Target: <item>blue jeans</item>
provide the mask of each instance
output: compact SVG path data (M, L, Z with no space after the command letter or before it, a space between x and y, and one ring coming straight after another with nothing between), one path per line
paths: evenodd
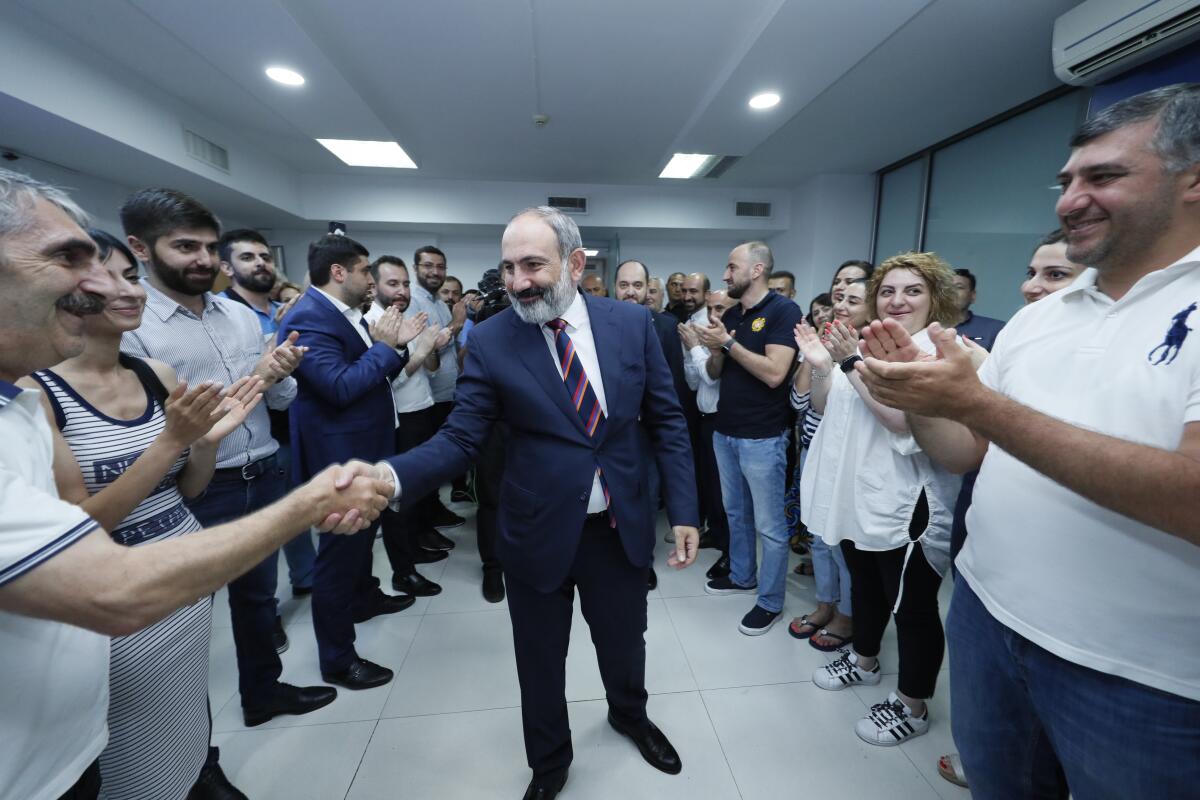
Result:
M1063 775L1075 800L1129 800L1200 797L1200 703L1064 660L1015 633L994 618L963 579L957 580L947 621L952 688L952 727L973 797L977 800L1015 800L1066 797Z
M816 596L818 602L835 604L839 613L846 616L852 616L851 599L851 581L850 574L840 547L827 545L819 533L814 532L810 549L811 553Z
M784 495L788 438L786 433L763 439L745 439L713 433L714 452L720 476L722 497L730 529L730 579L739 586L759 586L758 605L771 612L783 611L789 539L784 510ZM756 558L756 532L761 539L762 563L760 568Z
M287 543L282 548L288 568L291 587L312 588L315 565L316 551L311 531L304 531ZM279 466L285 476L290 476L290 446L282 443L275 455Z
M279 553L275 552L228 585L228 594L239 677L239 690L243 707L265 707L271 702L283 667L273 643L276 615L276 588ZM246 480L237 475L216 474L203 495L187 503L196 517L205 528L238 519L275 501L284 495L286 487L285 475L274 458L270 458L262 475Z

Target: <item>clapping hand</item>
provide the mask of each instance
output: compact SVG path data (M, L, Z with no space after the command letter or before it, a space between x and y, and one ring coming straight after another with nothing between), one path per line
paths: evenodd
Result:
M697 331L701 344L711 350L716 350L721 348L730 335L724 325L714 320L710 320L709 326L697 327Z
M839 363L856 354L858 347L858 335L852 325L847 325L840 320L825 324L825 332L822 341L834 361Z
M892 319L872 321L863 331L862 352L864 356L891 363L904 363L916 361L933 360L934 357L926 353L918 347L900 323Z
M220 400L213 425L199 441L213 446L243 423L250 413L262 401L265 382L257 376L246 376L233 384Z
M162 436L182 449L206 438L215 426L235 408L239 409L243 416L257 404L264 384L260 377L251 375L240 379L231 386L229 392L223 393L221 383L204 382L189 391L185 381L180 381L168 397L164 405L166 421ZM212 441L219 441L220 437L228 434L227 430ZM235 422L229 429L237 426Z
M380 318L369 326L369 334L373 341L384 343L394 348L399 346L400 327L404 316L393 306L389 306Z
M420 312L410 317L405 317L401 314L401 320L398 333L397 342L394 346L398 348L406 346L412 340L425 330L429 322L428 314L425 312Z
M694 326L689 323L682 323L677 326L681 340L685 348L689 350L699 345L700 341L699 332Z
M308 348L294 344L300 335L297 331L292 331L283 343L265 352L251 374L259 376L269 386L287 377L296 369Z
M675 538L675 548L668 557L667 565L678 570L688 567L695 561L699 547L699 533L696 527L688 526L673 526L673 531Z
M376 465L358 461L351 461L344 465L334 465L321 472L297 492L303 492L305 507L309 509L311 522L321 530L338 534L352 534L369 526L387 506L391 499L392 485L391 480L380 480Z
M807 364L813 369L822 372L827 372L832 368L833 358L829 351L818 337L816 332L806 321L802 321L794 327L794 339Z
M924 416L954 418L968 407L983 387L978 379L970 350L961 345L954 329L944 329L936 322L927 329L937 352L937 356L905 361L898 358L882 359L873 356L876 349L886 354L891 346L891 354L905 353L910 345L889 326L883 333L892 333L891 345L878 344L867 349L870 355L856 367L872 396L881 403L899 410Z

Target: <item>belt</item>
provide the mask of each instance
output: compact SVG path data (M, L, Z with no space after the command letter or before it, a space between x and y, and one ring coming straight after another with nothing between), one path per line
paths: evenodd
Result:
M276 454L272 455L244 465L240 467L223 468L214 470L213 479L229 480L238 479L249 481L261 476L276 464Z
M609 512L607 509L602 511L590 513L586 514L585 521L589 522L594 521L603 521L607 524L609 517Z

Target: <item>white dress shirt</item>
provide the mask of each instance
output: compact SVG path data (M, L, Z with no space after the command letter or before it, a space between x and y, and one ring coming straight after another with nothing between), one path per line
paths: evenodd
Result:
M433 406L435 401L430 387L430 376L428 371L423 365L410 375L406 366L391 382L394 403L398 414L416 412ZM374 302L364 317L369 324L373 324L384 315L386 309ZM404 348L397 348L397 352L411 354L412 341Z
M576 355L585 372L602 410L607 418L608 412L602 377L587 307L582 294L576 293L573 302L560 317L568 324L563 334L569 335L573 344ZM588 513L597 513L607 508L598 472L594 477L587 509ZM541 330L557 372L561 376L562 370L555 342L555 331L544 324Z
M720 390L720 379L710 377L707 371L707 363L711 355L710 349L701 345L697 345L689 350L685 349L683 362L685 379L689 387L697 393L697 407L701 414L713 414L717 412ZM707 308L703 307L691 315L687 323L699 327L707 327L709 323Z

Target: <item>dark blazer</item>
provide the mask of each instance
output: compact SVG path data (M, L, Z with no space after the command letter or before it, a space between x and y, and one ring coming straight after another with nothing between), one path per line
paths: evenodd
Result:
M696 393L688 386L684 370L682 342L678 332L678 325L681 324L674 315L652 312L654 327L662 348L685 417L690 421L698 418L696 402Z
M606 423L596 440L588 437L541 330L508 309L473 329L463 372L457 385L455 408L440 431L426 444L389 460L399 477L403 501L418 498L465 470L475 458L493 422L503 419L511 429L499 499L497 553L505 571L541 592L553 591L564 582L573 561L581 534L596 465L603 469L624 551L632 564L640 568L650 564L655 538L638 417L647 429L666 491L668 516L673 526L699 524L692 459L685 421L647 308L583 294L589 313L608 410Z
M395 414L389 381L402 369L407 359L390 346L376 341L369 349L348 319L321 293L310 287L284 318L276 336L281 342L294 330L300 333L296 344L310 348L293 374L298 384L298 395L288 410L292 447L291 459L293 479L298 483L305 481L327 466L354 458L375 462L395 453Z

